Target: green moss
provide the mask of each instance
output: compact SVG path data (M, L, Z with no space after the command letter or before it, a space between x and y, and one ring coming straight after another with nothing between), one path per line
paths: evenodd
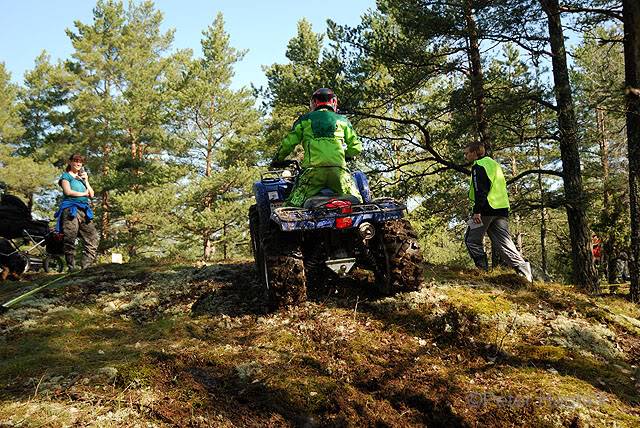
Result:
M29 401L23 402L18 401L11 403L6 403L0 406L0 423L3 426L28 426L32 427L57 426L61 427L64 426L85 425L77 422L79 422L78 414L88 415L92 411L91 406L78 403L75 405L76 409L80 408L82 410L74 415L70 413L64 404L50 401Z
M624 315L636 319L640 319L640 306L636 303L631 302L626 299L621 298L617 297L607 297L600 299L598 299L598 303L606 310L618 315Z
M534 361L554 362L563 359L567 354L566 349L558 346L546 345L537 346L533 345L523 345L518 347L516 352L522 359Z
M182 326L176 318L170 317L172 318L162 318L150 323L146 324L138 329L138 335L140 339L147 341L155 340L165 338L171 336L173 341L182 336Z
M339 389L338 383L330 377L320 376L314 374L309 376L292 376L282 377L275 379L270 379L269 386L276 390L276 395L281 395L282 400L289 403L295 408L309 414L319 414L326 411L334 406L335 398Z
M522 364L527 366L532 365L538 368L522 367L518 369L507 368L502 371L524 388L541 387L550 393L556 393L561 396L594 395L597 390L603 391L613 395L625 403L640 403L640 394L629 380L633 369L626 363L622 361L614 361L600 362L595 359L554 346L520 346L517 351ZM550 366L559 374L553 374L545 370Z
M297 350L302 350L303 346L300 337L288 331L284 330L283 331L275 332L269 335L268 339L266 343L272 348L279 351L287 351L289 352Z
M151 384L157 369L156 367L139 362L137 362L130 364L123 364L116 367L118 371L117 379L120 384L126 387L131 384L143 386L146 386Z
M25 332L17 332L9 336L5 345L0 348L0 382L6 382L14 378L23 379L42 376L43 374L64 376L71 372L82 374L93 374L97 368L116 365L137 358L139 352L130 345L131 340L135 338L136 326L130 322L113 319L101 314L82 309L68 309L51 314L46 321L39 324L37 328L30 328Z
M566 409L577 409L570 412L575 415L575 411L584 412L597 412L597 421L607 420L607 426L612 424L618 426L638 426L640 418L636 412L632 410L635 404L626 400L627 397L621 396L609 386L593 385L593 381L598 377L583 379L568 374L562 375L564 369L553 366L560 371L561 375L552 374L543 369L529 368L505 368L501 369L500 384L494 386L493 394L502 397L513 397L542 399L542 403L558 405ZM535 411L545 413L549 410L542 406Z
M462 287L457 287L447 290L450 303L458 307L462 306L471 309L480 315L491 316L499 313L511 311L512 304L498 293L471 289Z

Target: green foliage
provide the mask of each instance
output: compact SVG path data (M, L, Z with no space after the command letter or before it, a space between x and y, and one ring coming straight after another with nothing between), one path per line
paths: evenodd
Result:
M249 197L252 183L257 179L255 168L239 165L219 172L209 177L201 177L191 182L185 190L183 198L183 209L180 222L182 228L188 232L192 243L203 249L202 256L206 259L217 258L227 258L232 255L249 255L248 235L246 224L249 205L254 202Z
M585 155L584 172L585 183L592 192L591 211L592 229L604 242L605 265L612 271L615 267L615 259L623 252L627 252L630 239L630 230L628 222L629 207L627 145L625 128L624 97L624 62L622 45L613 41L622 39L622 28L618 26L603 27L598 26L585 33L582 43L575 50L576 67L572 77L576 84L576 97L579 101L579 115L581 122ZM614 279L616 272L610 272L609 278Z
M415 218L414 224L417 224L416 232L418 233L420 245L424 255L425 260L429 263L435 265L460 266L469 267L470 263L464 243L464 224L459 224L454 226L442 224L439 218L431 215L422 208L412 213L412 217Z
M203 58L191 60L179 84L176 123L176 129L185 144L188 157L185 161L195 173L187 179L182 197L181 214L182 218L178 225L185 242L189 242L202 248L202 257L206 260L211 259L217 251L225 258L232 254L246 253L246 216L252 181L247 179L254 176L255 166L263 149L260 139L261 127L259 112L254 108L254 100L247 89L234 90L230 88L234 65L245 55L229 45L229 35L225 32L223 16L219 14L203 34L202 44Z
M18 151L21 155L28 156L41 160L47 160L60 166L72 150L76 137L72 128L73 124L73 113L66 107L71 98L71 76L64 68L64 64L51 65L50 60L50 55L44 51L35 59L34 68L25 74L24 86L20 96L22 106L21 117L25 132L20 141Z
M121 245L128 255L135 257L158 258L170 255L173 244L180 238L175 226L181 221L181 217L176 199L178 188L177 184L165 184L138 191L130 191L115 193L113 197L113 202L120 220L114 229L114 241Z
M19 195L26 199L31 199L34 194L49 190L54 187L55 179L58 172L50 163L38 163L32 159L13 155L11 149L5 145L0 145L0 182L6 184L8 192Z
M202 57L172 47L174 30L163 31L162 14L151 1L98 0L90 22L76 22L67 32L73 47L72 56L54 65L46 51L38 55L21 88L11 83L4 66L0 64L0 161L4 165L0 178L28 200L48 195L56 176L72 151L88 155L87 167L98 195L95 201L105 249L114 246L131 256L223 258L247 254L246 210L252 200L250 183L299 115L307 111L310 95L317 87L331 87L338 93L340 108L353 123L366 148L354 166L367 172L374 196L389 196L408 201L426 256L431 263L468 264L462 241L464 225L470 206L467 198L469 165L463 160L462 147L486 133L508 179L538 169L560 171L562 167L548 58L544 56L547 30L538 0L460 1L379 1L353 29L329 20L327 34L315 33L309 21L303 18L284 50L287 62L263 66L267 87L231 89L234 68L247 52L231 46L222 13L202 32ZM575 68L572 73L580 130L583 175L593 230L620 252L629 241L627 181L623 102L623 65L620 28L593 18L595 14L577 14L570 19L584 30L584 42L574 50ZM570 252L561 177L531 173L520 176L509 188L512 208L511 227L526 256L538 265L542 259L541 233L546 233L545 254L553 273L566 274ZM483 91L485 131L481 131L477 109L478 83ZM480 43L479 70L474 70L471 44ZM597 1L602 8L611 8L610 0ZM256 96L262 97L262 112L256 108ZM604 161L608 161L609 173L603 181ZM574 1L571 6L585 7L586 2Z
M18 94L18 88L10 80L10 74L6 69L4 63L0 62L0 144L9 144L15 142L16 139L21 136L24 131L20 122L18 105L16 101Z

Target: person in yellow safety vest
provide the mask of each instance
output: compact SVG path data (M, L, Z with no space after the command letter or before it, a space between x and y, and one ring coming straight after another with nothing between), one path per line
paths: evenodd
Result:
M508 217L510 208L505 178L500 164L486 154L484 144L473 142L464 149L465 160L473 162L469 194L469 198L473 205L473 215L469 221L465 236L465 243L471 257L478 268L488 271L488 258L483 246L484 234L488 235L491 241L493 250L498 252L499 258L507 265L515 269L517 273L523 276L530 282L532 281L531 265L521 255L511 238L508 227Z

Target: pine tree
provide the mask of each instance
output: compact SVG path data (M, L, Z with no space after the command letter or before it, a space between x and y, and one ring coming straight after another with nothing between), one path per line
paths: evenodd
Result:
M612 40L622 39L620 27L597 27L585 34L583 43L574 51L575 62L577 66L573 74L574 87L578 117L581 124L582 133L584 160L583 174L585 179L585 185L591 195L590 207L594 219L592 226L594 232L603 240L603 252L604 262L602 268L610 282L616 281L617 260L623 251L627 254L628 225L623 222L628 210L628 181L626 151L626 140L623 132L624 126L624 115L622 108L624 101L621 90L624 80L623 44ZM589 158L590 151L598 155Z
M4 63L0 63L0 182L7 186L7 190L27 200L30 208L33 204L33 194L53 186L55 171L49 164L36 163L31 159L20 156L17 152L20 143L20 139L24 132L20 116L20 105L18 100L19 88L10 81L10 74L6 71Z
M203 260L211 260L217 247L221 248L223 258L227 258L238 230L244 229L251 181L253 173L251 168L258 160L260 124L260 115L254 107L255 102L248 89L233 90L231 86L235 65L246 53L229 46L229 35L225 32L223 14L218 14L213 23L203 33L202 45L203 57L192 61L180 85L178 108L178 128L188 147L189 160L195 172L183 191L184 203L180 225L189 234L200 236Z
M35 59L34 68L25 73L24 87L20 95L21 107L21 119L25 132L21 139L19 146L19 154L28 155L36 159L47 160L58 165L66 159L72 150L75 137L73 130L74 124L72 112L67 107L71 97L71 79L61 63L55 65L51 64L49 54L44 51Z
M169 54L174 32L161 33L162 13L154 9L153 2L129 3L127 10L120 1L98 0L91 25L75 22L75 31L66 30L74 47L73 59L66 64L74 76L74 97L70 105L74 115L79 146L90 155L89 169L99 173L95 186L100 191L102 240L107 239L116 220L112 215L117 213L112 205L114 193L131 190L140 192L175 181L181 169L167 160L183 149L180 142L167 133L172 104L171 99L176 71L184 61L185 52ZM119 239L129 236L128 251L135 257L140 236L148 236L152 231L131 217L124 221L125 229ZM119 212L129 212L129 207L121 207ZM131 199L123 198L122 203Z
M0 62L0 144L5 145L13 143L23 134L24 130L20 121L18 103L17 105L18 87L12 83L10 74L6 69L4 63Z
M632 253L630 270L631 276L631 297L633 301L640 302L640 175L640 29L640 4L633 0L623 0L624 32L625 84L627 138L629 166L629 183L631 226L631 247Z

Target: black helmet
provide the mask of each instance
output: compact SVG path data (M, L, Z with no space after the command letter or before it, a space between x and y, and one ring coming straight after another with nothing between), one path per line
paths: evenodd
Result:
M337 111L338 100L335 94L332 89L326 88L318 88L313 94L311 98L311 107L313 111L321 107L326 106L330 107L334 112Z

